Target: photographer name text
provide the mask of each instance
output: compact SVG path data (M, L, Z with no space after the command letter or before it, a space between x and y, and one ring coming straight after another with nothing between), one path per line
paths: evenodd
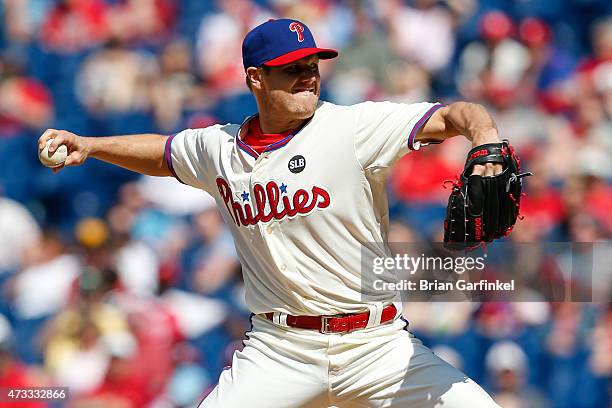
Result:
M405 279L394 282L387 282L380 280L373 281L373 289L383 291L387 290L398 291L435 291L439 292L444 291L474 291L478 292L485 291L514 291L515 287L515 280L505 281L495 280L491 281L483 279L479 281L473 282L461 279L454 281L444 281L423 279L417 280L408 280Z

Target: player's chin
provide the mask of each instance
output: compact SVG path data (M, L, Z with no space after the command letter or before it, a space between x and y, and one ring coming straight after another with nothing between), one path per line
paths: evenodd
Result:
M309 93L304 92L294 96L294 109L296 114L300 115L301 118L305 119L311 117L314 113L316 109L318 102L319 98L316 94L308 92Z

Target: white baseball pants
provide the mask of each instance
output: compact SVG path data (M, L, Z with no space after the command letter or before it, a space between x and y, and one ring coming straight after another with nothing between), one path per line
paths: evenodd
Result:
M346 408L369 407L450 408L466 407L475 408L500 408L483 389L465 375L439 358L404 328L406 324L401 318L383 325L346 334L322 334L315 331L283 327L258 316L252 316L253 329L248 334L243 351L234 353L232 365L221 374L219 384L198 407L203 408L316 408L329 407Z

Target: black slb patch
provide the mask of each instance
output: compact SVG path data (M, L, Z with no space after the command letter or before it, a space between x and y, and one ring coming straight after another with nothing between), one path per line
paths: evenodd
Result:
M288 166L289 170L293 173L299 173L304 170L304 169L306 165L305 158L300 155L299 155L292 157L288 164Z

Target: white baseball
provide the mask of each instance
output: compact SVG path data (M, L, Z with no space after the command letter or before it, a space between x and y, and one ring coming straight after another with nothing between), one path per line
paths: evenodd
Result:
M46 143L45 147L40 151L38 156L40 161L44 166L52 168L57 167L63 164L67 158L68 150L65 145L60 145L53 154L49 155L48 149L50 144L52 143L53 139L49 139Z

